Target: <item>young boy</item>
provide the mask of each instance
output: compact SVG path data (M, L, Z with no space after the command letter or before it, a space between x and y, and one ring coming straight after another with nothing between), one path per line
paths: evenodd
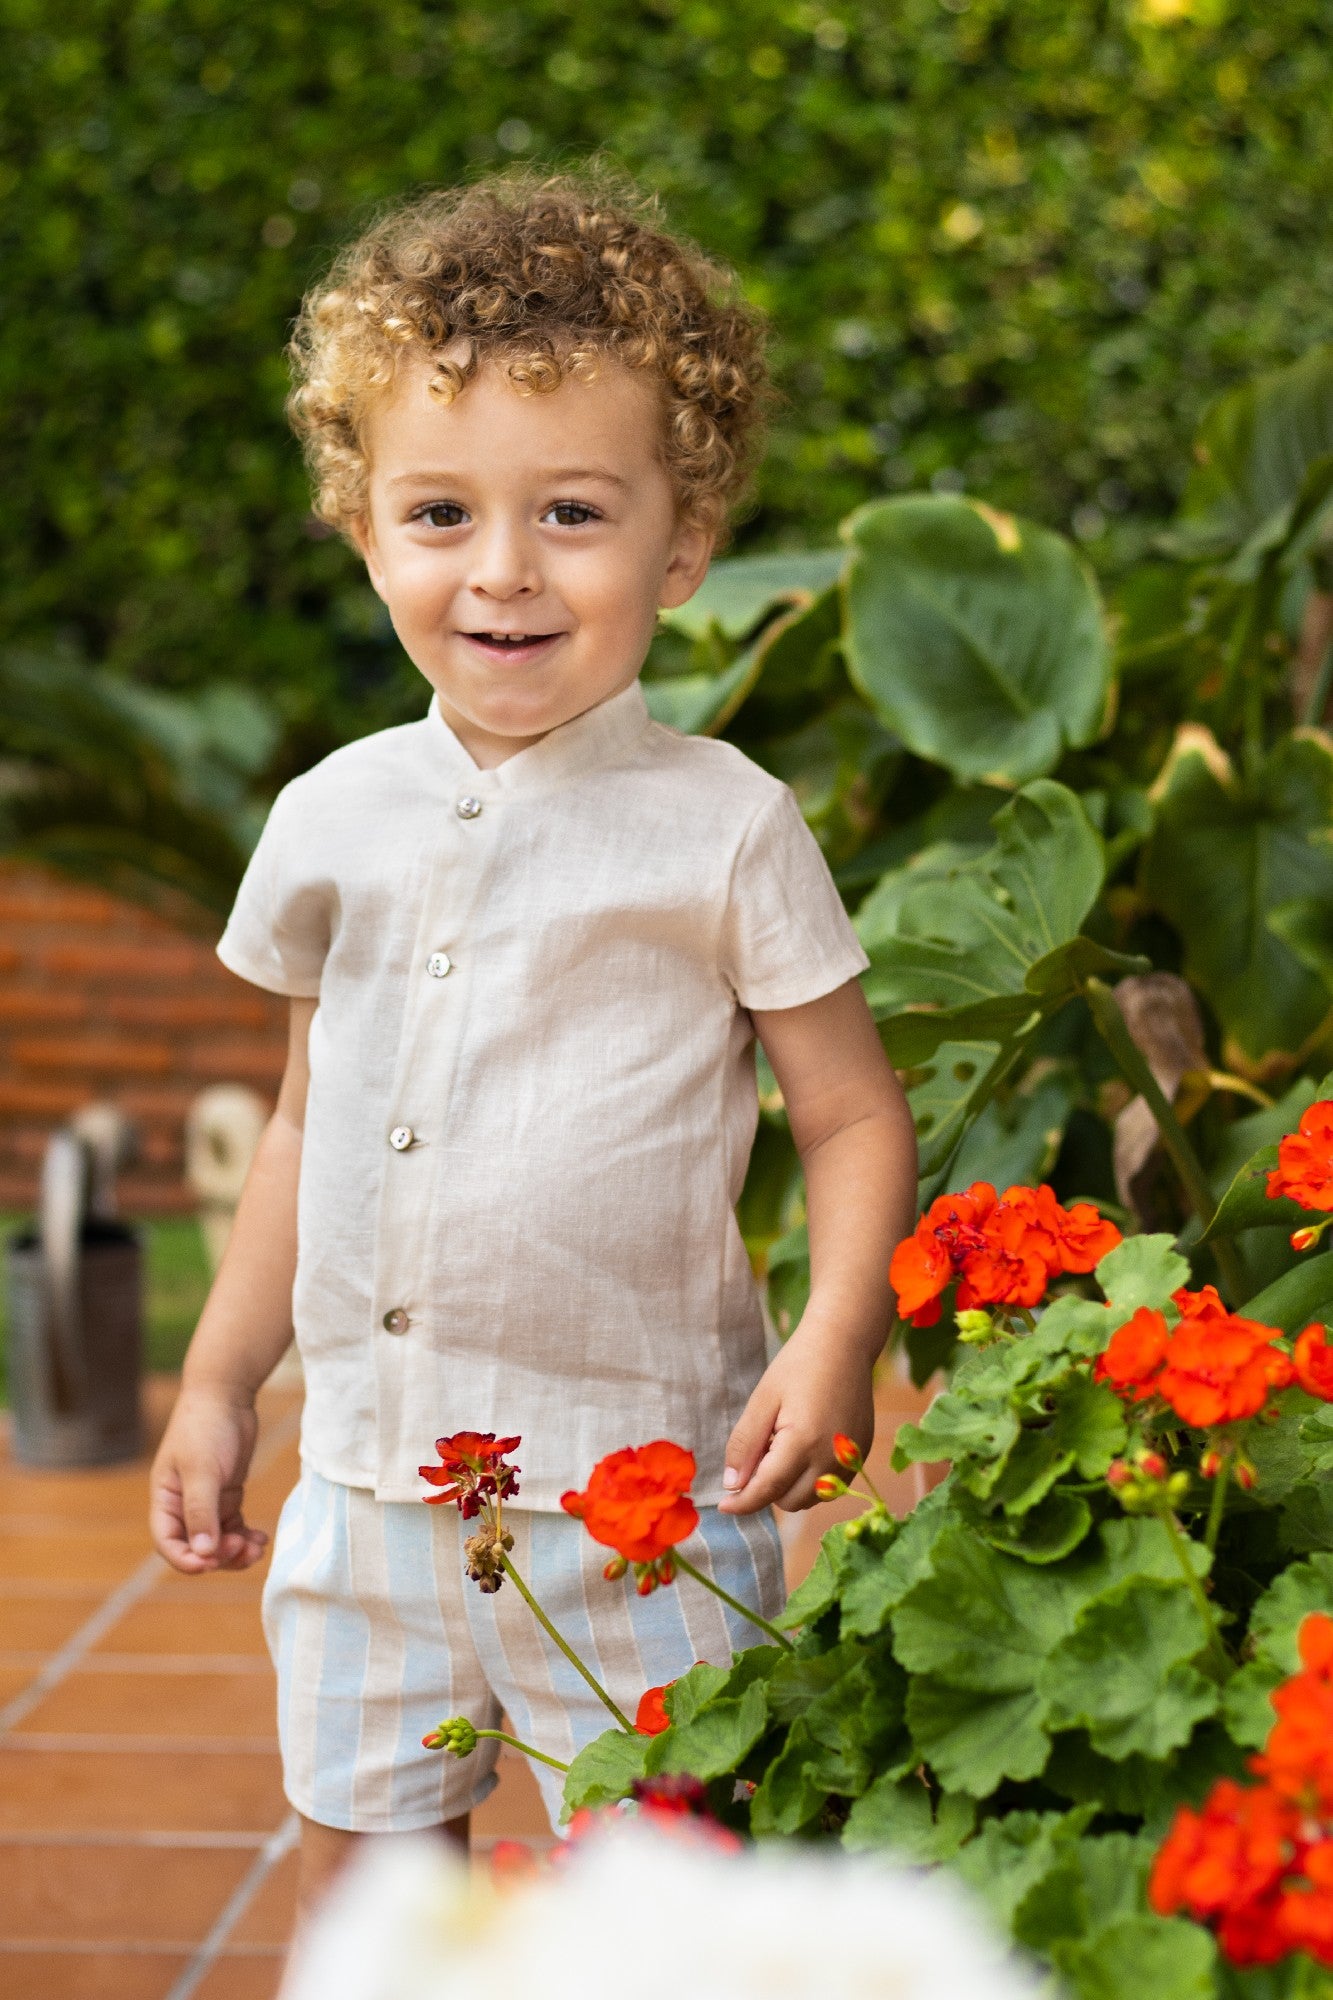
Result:
M642 1691L755 1636L688 1581L642 1600L600 1576L605 1556L558 1504L609 1450L667 1436L696 1453L701 1524L686 1552L769 1617L784 1596L772 1505L807 1507L838 1430L870 1443L872 1366L887 1334L889 1254L913 1222L915 1151L911 1120L855 980L866 962L790 792L726 743L682 737L651 722L637 678L661 607L682 605L699 585L749 461L763 387L761 336L728 277L599 183L518 178L418 200L372 227L306 301L295 340L294 420L305 441L321 516L351 538L433 698L426 720L351 744L287 787L275 804L218 950L228 967L292 1001L288 1065L153 1473L152 1525L158 1549L187 1574L249 1567L267 1542L241 1511L258 1391L295 1329L306 1373L302 1477L280 1520L264 1613L278 1674L285 1785L301 1816L307 1902L357 1834L443 1825L458 1836L495 1779L483 1749L459 1763L419 1746L441 1714L493 1727L502 1708L537 1747L567 1760L607 1719L511 1589L484 1596L464 1579L457 1512L423 1506L419 1469L438 1434L467 1429L522 1434L515 1559L547 1610L631 1714ZM773 1063L806 1172L814 1285L802 1322L767 1368L759 1302L733 1215L756 1125L754 1037Z

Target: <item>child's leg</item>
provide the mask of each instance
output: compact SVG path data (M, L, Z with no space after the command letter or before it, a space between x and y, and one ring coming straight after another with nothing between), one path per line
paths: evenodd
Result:
M476 1588L466 1580L456 1510L376 1501L369 1491L337 1485L306 1469L280 1520L264 1602L265 1632L277 1670L284 1790L304 1822L302 1875L312 1898L337 1869L356 1835L453 1829L463 1834L469 1812L494 1789L497 1745L485 1739L465 1762L423 1747L422 1738L447 1716L463 1713L479 1728L495 1727L500 1711L471 1641L468 1597Z
M515 1534L514 1561L543 1609L632 1722L643 1692L680 1676L699 1660L729 1665L733 1651L764 1641L763 1633L687 1575L641 1599L630 1576L610 1583L601 1574L610 1552L594 1543L580 1523L565 1515L505 1508L505 1523ZM535 1621L518 1592L506 1583L497 1595L467 1601L474 1643L495 1695L521 1739L565 1762L615 1721ZM781 1547L771 1511L736 1517L708 1507L682 1551L698 1568L738 1599L772 1620L786 1602ZM558 1826L562 1803L562 1775L536 1762L532 1767L554 1826Z
M327 1890L349 1860L356 1845L364 1836L354 1832L325 1826L302 1816L299 1862L297 1920L302 1925L322 1901ZM445 1823L440 1830L443 1836L466 1852L469 1840L470 1814L464 1814Z

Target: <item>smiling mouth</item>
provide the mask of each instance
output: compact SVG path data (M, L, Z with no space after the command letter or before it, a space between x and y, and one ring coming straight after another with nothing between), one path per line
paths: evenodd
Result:
M517 654L535 649L550 643L564 635L558 632L542 633L503 633L476 631L463 635L471 642L495 654Z

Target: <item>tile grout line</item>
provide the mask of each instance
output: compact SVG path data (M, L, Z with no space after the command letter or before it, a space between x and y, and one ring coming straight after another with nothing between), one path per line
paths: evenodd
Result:
M300 1822L296 1812L289 1812L273 1835L268 1839L248 1871L228 1900L199 1948L165 1996L165 2000L191 2000L203 1979L219 1958L233 1929L275 1867L297 1844Z
M78 1630L58 1649L35 1679L0 1710L0 1737L9 1732L72 1672L83 1657L126 1611L148 1594L161 1576L172 1574L170 1567L155 1551L144 1558L141 1564L108 1595ZM293 1410L280 1419L262 1445L251 1471L251 1478L263 1471L299 1427L300 1410Z

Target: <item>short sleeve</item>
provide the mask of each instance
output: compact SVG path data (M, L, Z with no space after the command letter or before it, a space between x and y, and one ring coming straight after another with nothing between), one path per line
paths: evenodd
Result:
M216 952L224 965L244 979L267 990L290 997L317 997L330 936L327 894L315 883L303 878L300 847L294 838L299 819L288 788L278 796L241 882L234 905Z
M869 963L844 909L820 849L804 821L792 793L784 786L749 825L733 865L722 943L722 969L743 1008L765 1010L792 1007L823 997L859 974Z

